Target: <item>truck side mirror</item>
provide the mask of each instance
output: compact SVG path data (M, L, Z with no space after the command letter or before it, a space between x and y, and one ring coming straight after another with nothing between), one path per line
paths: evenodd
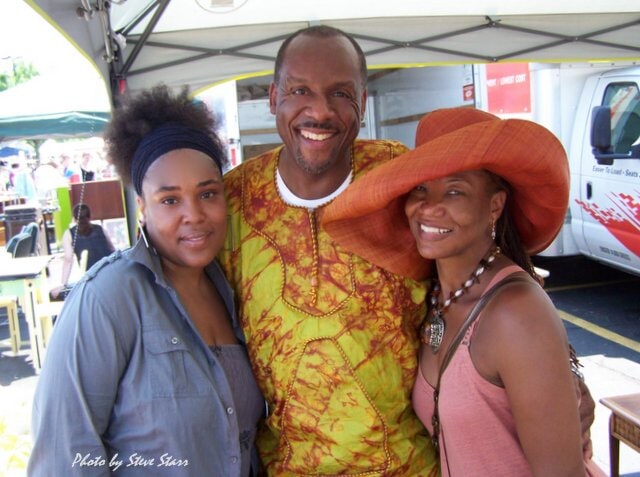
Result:
M591 146L603 152L611 151L611 109L607 106L595 106L592 111L591 140Z
M607 106L595 106L592 111L591 135L590 140L593 154L599 165L612 165L615 159L627 159L640 158L640 146L636 145L628 146L629 150L622 153L616 153L612 144L611 113L611 108Z
M609 106L597 106L592 109L592 117L590 141L595 158L600 165L613 165L613 158L606 157L612 155L611 138L611 111Z

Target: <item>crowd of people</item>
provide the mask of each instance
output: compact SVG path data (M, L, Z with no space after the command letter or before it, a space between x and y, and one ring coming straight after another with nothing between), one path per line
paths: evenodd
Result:
M79 153L62 153L48 157L34 158L23 152L0 160L0 195L25 198L28 203L39 203L43 206L55 196L55 189L73 183L115 178L115 173L112 165L101 152L91 151L83 151Z
M421 120L414 151L394 140L357 140L367 100L367 66L361 47L346 32L318 25L295 32L282 43L277 58L268 100L283 144L224 173L225 155L206 107L162 85L124 99L105 133L109 156L123 181L136 191L140 238L131 249L114 253L91 268L70 292L51 338L33 404L33 446L28 475L255 475L486 476L574 476L599 475L591 460L589 430L595 406L582 379L572 372L573 357L558 315L539 283L529 257L548 245L560 228L567 206L568 174L565 152L549 131L531 122L503 120L472 109L437 110ZM539 192L542 183L554 192Z

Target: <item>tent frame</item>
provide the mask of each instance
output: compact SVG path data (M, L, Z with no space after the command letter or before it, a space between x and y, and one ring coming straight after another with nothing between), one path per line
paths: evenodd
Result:
M640 59L640 40L627 41L636 31L640 33L640 10L622 15L613 8L621 21L578 34L566 34L550 29L530 28L516 24L528 15L503 15L495 14L462 16L458 14L437 17L448 22L446 31L412 40L402 40L343 28L362 44L368 63L374 66L378 57L408 50L446 55L450 64L519 61L546 61L539 58L542 52L569 45L591 46L613 51L617 58ZM121 4L126 2L112 2L108 0L75 0L82 4L77 13L90 23L98 16L103 41L101 46L102 58L106 63L100 66L111 87L111 93L117 104L117 96L132 85L134 90L148 85L149 79L140 86L137 78L149 73L162 73L171 78L170 68L189 66L200 67L197 63L220 57L232 59L256 60L266 65L273 65L275 54L261 54L250 50L269 45L270 51L275 51L282 40L295 30L311 24L328 24L341 27L340 21L325 20L278 23L284 32L247 42L241 42L221 48L187 44L189 30L181 31L180 39L185 41L167 41L157 38L176 32L164 29L157 28L172 4L177 8L185 4L177 0L152 0L123 26L113 30L112 3ZM492 47L483 45L483 52L446 46L450 41L488 30L521 34L536 44L522 48L517 44L505 50L505 42L498 42ZM148 57L140 61L146 48L153 48L160 58L163 52L170 52L170 56L176 56L176 52L187 53L181 57L153 63ZM629 30L623 41L608 41L600 37L623 30ZM458 19L472 20L473 26L455 27ZM232 72L224 78L212 77L213 83L234 77ZM425 16L422 12L417 18L433 21L434 17ZM207 26L206 29L227 28L229 26ZM189 80L182 78L177 82L191 85ZM402 22L402 18L390 17L390 21ZM46 3L45 0L31 0L37 3ZM366 21L366 18L357 18L352 21ZM559 15L556 11L547 16ZM432 64L444 64L441 60ZM247 23L234 26L249 26ZM247 75L247 70L238 73ZM96 25L87 27L95 30ZM571 15L564 13L568 20ZM261 25L252 25L259 29ZM132 45L128 50L125 45Z

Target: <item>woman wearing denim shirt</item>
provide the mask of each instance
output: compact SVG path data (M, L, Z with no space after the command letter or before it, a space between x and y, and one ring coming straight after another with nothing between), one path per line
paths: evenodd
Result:
M32 425L34 445L28 468L29 475L97 475L246 476L257 473L258 462L253 450L256 427L264 405L248 361L241 329L235 315L232 292L215 259L223 244L226 230L226 208L222 178L223 146L213 132L213 120L206 109L190 100L186 90L175 96L162 85L133 98L115 113L106 135L108 153L124 182L134 185L141 217L140 241L128 251L116 252L90 269L68 297L54 329L34 399Z

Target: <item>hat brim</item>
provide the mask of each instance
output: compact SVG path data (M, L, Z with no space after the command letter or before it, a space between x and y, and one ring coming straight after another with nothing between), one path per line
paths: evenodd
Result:
M458 124L455 129L426 140L414 149L376 168L355 181L324 211L323 222L328 233L341 245L375 264L395 273L417 279L425 278L429 272L430 264L419 254L404 211L405 196L419 184L461 172L484 169L498 175L510 184L509 210L525 249L531 255L543 250L553 241L563 224L568 204L569 188L569 169L565 151L558 139L548 130L534 122L515 119L502 120L494 116L474 110L456 108L433 112L423 118L418 130L418 143L421 131L428 130L429 123L436 125L459 122L460 115L473 116L469 120L477 120L468 125Z

